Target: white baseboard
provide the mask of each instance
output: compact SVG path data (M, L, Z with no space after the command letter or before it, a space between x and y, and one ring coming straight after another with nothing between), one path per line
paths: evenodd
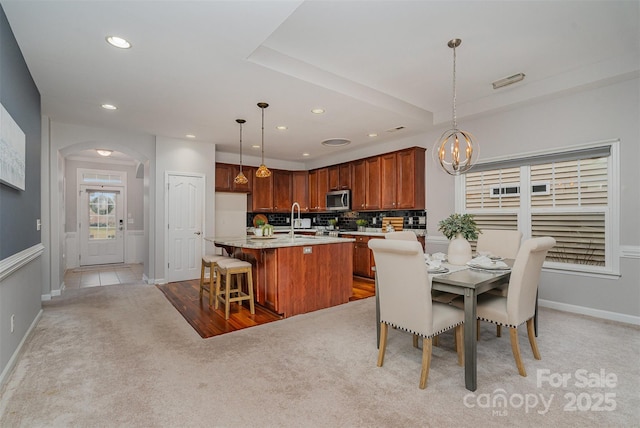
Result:
M26 341L39 321L42 315L43 311L41 308L39 312L36 316L11 357L4 369L0 375L0 390L2 390L4 384L15 365Z
M594 317L604 319L620 322L636 325L640 325L640 317L636 316L601 310L563 303L539 299L538 304L540 306L567 312L575 313Z

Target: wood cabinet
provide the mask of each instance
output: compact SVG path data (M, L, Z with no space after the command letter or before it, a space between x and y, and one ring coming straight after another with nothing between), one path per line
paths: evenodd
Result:
M352 162L351 166L352 198L352 209L355 211L363 211L380 210L381 179L380 175L381 167L381 160L379 156L369 158Z
M251 167L243 166L243 174L248 178L248 183L243 185L237 184L233 181L239 172L239 165L220 163L216 163L215 170L215 190L223 192L233 192L250 193L252 189L253 180L255 172L255 168Z
M380 156L381 163L380 167L381 175L381 209L399 210L400 209L425 209L425 149L415 147L413 148L387 154Z
M342 163L344 164L335 165L328 167L328 186L329 191L340 190L344 190L351 189L352 184L351 181L351 163Z
M329 168L320 168L309 172L309 195L310 211L321 212L326 210L326 194L329 188Z
M293 201L292 200L292 173L289 171L277 170L273 170L272 174L274 185L273 208L273 212L290 212Z
M292 196L293 202L298 202L300 206L302 212L310 212L309 185L309 171L292 171Z
M264 178L254 178L253 189L250 199L251 199L251 211L256 212L273 212L274 180L273 171L271 176Z

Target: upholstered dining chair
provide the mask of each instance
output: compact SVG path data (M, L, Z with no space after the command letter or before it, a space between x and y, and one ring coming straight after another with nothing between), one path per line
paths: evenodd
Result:
M417 235L412 231L395 231L393 232L389 232L385 233L385 239L405 240L412 241L417 241Z
M481 234L479 234L476 246L476 253L480 254L485 253L489 253L494 256L502 257L508 259L515 259L521 244L522 238L522 232L515 230L482 229ZM508 281L499 284L493 289L487 292L495 295L506 296L508 292ZM501 325L496 325L496 336L501 337ZM480 329L480 321L478 321L477 332L479 341Z
M441 333L454 328L458 355L458 364L463 365L462 325L464 320L464 311L449 305L432 302L431 295L431 284L424 259L422 246L419 242L389 239L371 239L368 244L374 255L378 285L381 333L377 366L383 365L387 339L388 326L414 334L414 346L417 346L417 337L423 337L422 365L419 388L426 388L430 366L432 347L432 338Z
M541 237L525 240L518 252L512 270L509 283L509 291L506 297L485 293L478 296L477 311L478 320L488 321L499 326L506 326L510 328L510 336L513 355L520 375L526 377L526 372L521 358L518 339L518 326L526 322L528 337L535 359L541 359L536 341L533 322L539 277L548 251L555 245L556 241L551 237Z

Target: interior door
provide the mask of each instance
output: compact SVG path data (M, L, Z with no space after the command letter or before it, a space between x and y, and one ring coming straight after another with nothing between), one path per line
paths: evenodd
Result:
M80 246L80 266L119 263L124 263L124 210L123 187L89 186L81 186L80 195L80 215L79 228L81 237Z
M182 281L199 278L202 253L203 210L204 204L204 177L198 176L179 175L169 174L168 179L168 193L167 197L168 211L168 282Z

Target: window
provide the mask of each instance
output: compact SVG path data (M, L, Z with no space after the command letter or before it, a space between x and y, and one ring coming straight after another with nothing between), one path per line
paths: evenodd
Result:
M457 211L473 214L480 228L520 230L525 238L544 236L553 236L556 240L556 245L547 255L545 267L559 269L608 274L618 273L617 250L617 226L615 220L618 214L617 181L617 142L608 142L562 152L537 154L514 159L481 163L458 180L457 184L462 192L462 208Z

